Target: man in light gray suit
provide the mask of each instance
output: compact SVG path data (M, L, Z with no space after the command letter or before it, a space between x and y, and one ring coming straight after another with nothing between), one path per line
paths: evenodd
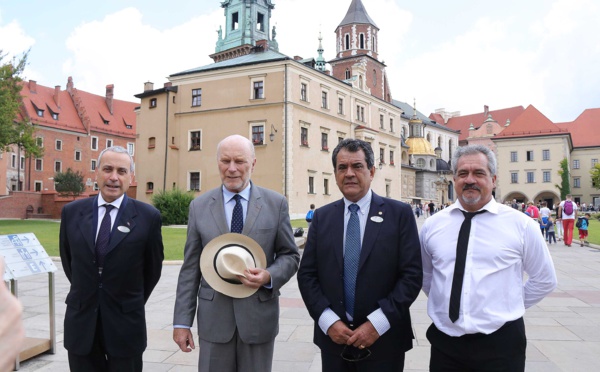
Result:
M271 371L275 338L278 332L279 304L279 289L298 271L299 255L293 236L289 215L287 200L280 194L254 185L250 180L256 161L253 144L246 138L235 134L222 140L217 147L217 161L223 185L194 199L190 205L187 238L184 255L184 261L179 275L175 305L173 338L183 352L188 352L195 347L190 329L197 309L200 349L198 370L209 372L254 372ZM216 237L230 232L236 202L241 203L243 211L243 234L255 240L263 249L267 258L267 268L247 269L245 277L238 276L243 285L259 290L247 298L232 298L214 290L203 277L199 265L199 260L204 246Z

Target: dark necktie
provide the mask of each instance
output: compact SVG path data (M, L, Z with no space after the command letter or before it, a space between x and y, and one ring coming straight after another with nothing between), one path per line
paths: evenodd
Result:
M472 218L476 215L487 211L483 210L476 212L466 212L461 210L465 218L460 229L457 244L455 266L452 285L449 308L449 318L454 323L459 317L459 313L462 289L468 244L471 227Z
M104 206L106 210L99 229L97 238L96 243L96 255L98 267L103 267L104 263L104 259L108 249L110 239L111 227L111 219L110 212L115 206L109 204L105 204Z
M351 317L354 317L355 293L356 285L356 281L360 256L361 244L360 224L357 212L360 207L356 204L351 204L348 208L351 213L346 230L346 235L344 257L344 287L346 310Z
M231 226L230 231L233 233L242 233L243 227L243 211L241 203L241 199L242 197L238 194L233 196L236 203L233 210L231 222Z

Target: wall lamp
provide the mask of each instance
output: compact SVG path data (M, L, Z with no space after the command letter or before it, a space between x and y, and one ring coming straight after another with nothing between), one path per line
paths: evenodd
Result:
M381 160L381 158L377 158L376 160L375 158L375 162L376 164L378 160L379 161L378 166L379 170L382 170L384 164Z
M277 129L275 129L273 124L271 124L271 132L269 136L271 142L273 142L275 137L275 133L277 133Z

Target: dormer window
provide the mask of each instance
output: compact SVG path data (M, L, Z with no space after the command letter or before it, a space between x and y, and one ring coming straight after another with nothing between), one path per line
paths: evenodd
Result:
M50 111L51 115L54 120L58 120L58 115L59 117L58 113L57 113Z
M44 110L41 109L37 109L37 113L38 117L43 117Z
M103 119L104 126L105 125L109 125L109 121L105 119Z

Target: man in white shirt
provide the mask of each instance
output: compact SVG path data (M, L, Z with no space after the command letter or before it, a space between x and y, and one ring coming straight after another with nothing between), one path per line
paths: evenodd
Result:
M539 224L529 217L495 201L492 196L496 178L496 157L485 145L459 147L453 157L452 162L457 200L453 205L436 214L425 222L420 235L424 273L423 290L428 296L428 313L433 322L426 334L431 346L430 371L463 371L468 370L525 371L526 336L522 317L526 309L539 302L556 287L557 281L552 260L539 230ZM529 275L524 283L524 272Z

